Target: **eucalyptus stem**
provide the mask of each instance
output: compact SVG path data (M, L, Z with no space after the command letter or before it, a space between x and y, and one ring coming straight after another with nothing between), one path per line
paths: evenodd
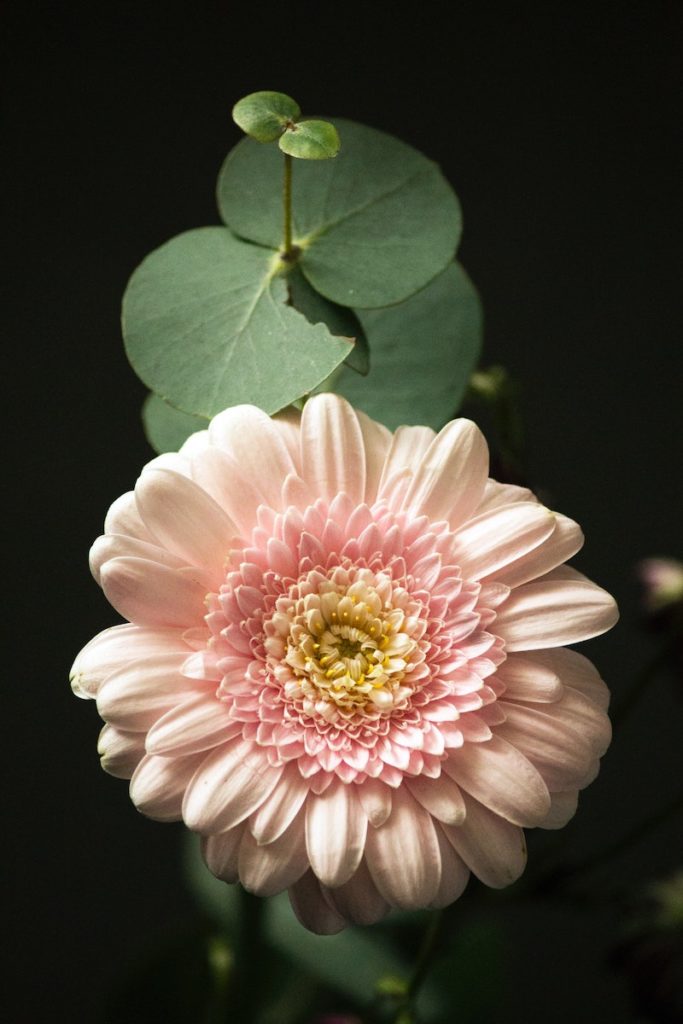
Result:
M293 249L292 242L292 174L293 160L291 155L284 153L284 160L283 196L284 218L284 237L282 257L284 260L291 258Z
M414 1003L430 966L432 956L436 947L443 919L443 911L439 910L432 913L429 923L425 931L412 973L408 982L404 996L398 1009L394 1024L415 1024Z

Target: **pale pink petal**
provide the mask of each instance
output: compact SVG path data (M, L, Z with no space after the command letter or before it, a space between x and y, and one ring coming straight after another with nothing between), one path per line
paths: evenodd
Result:
M529 650L559 646L577 642L599 635L612 627L618 619L618 611L613 598L606 591L589 582L566 580L556 581L540 580L517 588L499 610L495 624L496 634L504 640L508 651Z
M441 826L450 843L470 870L486 885L492 888L502 888L513 883L522 873L526 864L526 845L523 830L513 825L470 797L466 797L467 812L464 823L459 826Z
M595 667L584 655L572 650L556 648L551 650L540 650L526 656L531 658L547 670L556 673L563 683L582 693L596 704L604 711L609 707L610 693Z
M178 630L145 628L126 624L107 628L97 635L81 650L73 664L70 674L71 687L76 695L83 698L94 698L105 678L121 668L133 663L144 664L158 655L175 654L187 656L189 651Z
M135 491L139 512L148 529L162 546L184 560L186 564L201 566L221 576L224 562L232 541L238 532L236 526L206 492L190 480L168 470L152 470L146 469L138 481Z
M575 555L583 547L584 538L580 527L570 519L557 513L552 513L554 521L554 530L542 544L524 553L520 552L520 556L508 565L497 570L485 579L504 583L511 587L516 587L544 575Z
M101 575L101 568L106 562L119 557L131 557L142 558L172 568L181 568L188 564L175 555L156 544L145 542L129 536L116 534L106 534L99 537L90 549L89 558L90 568L94 578L99 584Z
M372 880L365 860L363 858L355 873L346 883L334 889L325 890L325 896L328 902L346 921L363 926L371 925L382 919L390 909L389 905L380 894Z
M148 753L169 756L183 756L207 750L239 735L242 730L242 724L231 719L228 705L216 699L214 694L211 690L197 695L172 708L156 721L147 735L146 748Z
M272 416L272 421L280 433L294 464L297 473L301 473L300 452L300 434L301 412L292 405Z
M364 501L366 476L365 449L361 429L355 412L348 402L336 395L326 393L315 396L307 401L303 410L301 422L301 445L302 477L314 494L330 501L341 492L345 492L356 504Z
M250 819L250 829L258 844L271 843L284 832L301 808L310 790L309 781L303 778L296 765L292 764L284 769L281 779L268 797Z
M405 474L408 479L412 478L413 471L417 470L425 453L436 436L435 432L431 428L424 426L401 426L394 433L386 457L378 489L378 499L387 498L387 490L393 487L393 481Z
M249 741L236 739L213 751L205 757L188 786L183 807L183 817L188 827L198 832L214 832L227 830L245 819L270 795L282 773L282 768L272 768L262 756L255 745Z
M236 883L239 879L238 859L241 841L246 829L246 823L242 822L229 830L218 834L202 837L201 844L202 855L210 871L218 878L228 883Z
M391 812L392 804L392 789L378 779L368 778L358 788L358 797L368 818L369 823L375 828L381 826L386 820Z
M426 906L435 898L440 882L440 854L433 819L414 799L403 786L394 791L392 813L382 826L368 831L366 846L368 867L376 887L387 902L402 909L415 909Z
M420 776L406 780L406 784L414 797L424 808L438 820L451 825L458 825L464 820L465 812L465 803L461 792L457 784L446 775L442 774L439 778L433 780Z
M415 472L404 501L404 507L417 515L425 514L433 521L447 520L453 529L457 529L469 518L480 502L487 479L488 467L488 451L485 439L474 423L465 419L459 419L446 425L430 445Z
M486 483L482 498L474 514L479 515L492 509L518 502L538 501L532 491L526 488L511 484L503 484L489 478Z
M440 909L448 906L460 897L467 885L470 875L470 871L455 850L440 827L436 825L436 834L439 845L441 862L441 874L439 887L435 896L429 905L432 909Z
M275 508L279 507L282 483L288 474L297 472L297 468L288 450L280 430L265 413L253 406L241 405L226 409L211 421L209 432L212 443L230 455L248 478L255 476L267 504Z
M304 816L301 812L283 833L269 844L259 845L247 827L244 831L240 846L238 863L240 880L247 890L263 897L275 895L292 885L306 872L309 866L306 851L304 824Z
M513 505L492 509L471 520L455 533L452 554L453 559L467 578L474 580L493 579L499 580L506 576L499 571L536 548L554 533L555 521L552 513L541 504L529 502L519 502Z
M496 729L496 736L517 748L539 771L550 791L579 788L585 772L592 763L590 743L575 730L561 719L540 710L540 704L534 708L510 703L505 705L506 721Z
M553 703L562 696L563 688L559 676L552 668L537 657L539 651L527 654L511 653L504 663L497 668L496 679L504 684L506 699Z
M332 888L341 885L351 877L357 868L363 853L367 828L367 817L355 793L356 786L348 786L336 780L319 796L310 795L306 803L306 844L311 867L321 883Z
M356 414L362 435L365 453L366 469L365 502L371 506L377 497L380 482L389 450L392 443L392 434L386 427L372 419L360 410L356 410Z
M536 825L547 813L550 805L548 790L540 774L516 747L502 739L497 732L488 742L468 745L451 753L449 758L443 765L444 769L465 791L492 810L514 824L529 827Z
M174 570L147 560L133 557L120 557L107 562L101 569L101 584L107 599L122 616L139 626L164 627L186 627L200 624L206 609L203 601L207 592L206 583L190 571L186 574L184 570Z
M102 768L114 777L125 779L130 779L138 764L145 754L144 735L140 733L122 731L111 725L105 725L100 733L97 747Z
M289 896L292 907L296 916L302 925L316 934L325 935L335 934L341 931L347 923L341 915L337 913L327 901L324 896L319 883L312 871L308 871L293 885L289 889Z
M171 821L180 819L184 794L189 781L192 778L203 755L196 755L186 758L169 758L146 755L140 762L131 779L130 786L130 794L133 802L140 811L149 817L159 821Z
M142 663L134 662L117 670L107 677L99 688L97 696L98 711L102 718L122 729L133 731L145 731L169 709L191 698L206 689L207 684L200 681L192 681L181 675L184 654L172 653L151 656Z
M197 461L193 474L196 482L216 503L237 527L237 532L244 536L249 536L255 523L258 508L268 502L269 486L263 486L260 474L249 474L247 470L242 469L235 459L218 447L212 447Z
M549 830L559 829L565 826L575 814L578 803L578 790L572 790L568 791L551 793L551 808L546 817L539 823L539 827Z
M130 491L124 494L112 504L106 516L104 525L105 533L130 536L140 540L153 543L153 539L138 512L134 491Z

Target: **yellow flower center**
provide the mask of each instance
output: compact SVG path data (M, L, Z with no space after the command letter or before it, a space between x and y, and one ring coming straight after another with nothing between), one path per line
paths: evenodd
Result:
M321 715L330 722L341 716L350 717L360 712L376 713L404 706L413 689L405 679L413 667L410 659L418 645L410 633L413 623L402 609L391 605L391 585L388 579L371 581L360 578L346 586L331 580L322 581L316 591L291 602L289 608L279 607L274 616L266 646L267 654L289 667L285 677L279 672L286 698L300 703L304 714Z

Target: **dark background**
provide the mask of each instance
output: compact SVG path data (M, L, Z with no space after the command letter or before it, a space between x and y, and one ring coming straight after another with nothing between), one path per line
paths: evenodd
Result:
M17 499L16 517L7 529L4 744L7 795L3 847L10 855L10 918L5 927L12 1021L96 1020L102 993L157 941L186 927L194 912L180 869L180 831L145 821L129 803L126 784L100 773L95 750L99 726L95 708L72 698L66 675L79 647L116 619L88 574L86 555L111 501L131 486L150 455L138 421L143 389L126 363L119 332L119 303L128 275L147 252L181 230L217 221L213 193L216 170L240 135L229 119L232 102L251 91L268 87L292 93L306 112L343 115L395 133L438 161L460 196L466 218L460 257L482 294L486 317L484 365L500 361L523 383L529 475L558 509L582 522L588 542L575 564L617 595L623 612L620 627L586 647L618 698L657 643L638 628L637 560L650 554L680 554L680 348L675 285L680 278L675 142L681 49L681 8L675 3L623 0L619 3L417 4L401 16L393 5L254 5L243 11L234 3L5 4L4 13L3 219L9 256L3 273L5 427L10 499ZM576 1021L569 990L585 997L581 1021L630 1020L625 989L604 961L619 932L621 914L537 909L506 911L511 960L518 979L505 1019ZM681 779L682 682L661 677L620 731L599 779L585 795L577 822L562 834L570 854L612 842L667 799ZM645 881L681 862L680 815L634 846L600 877L634 895Z

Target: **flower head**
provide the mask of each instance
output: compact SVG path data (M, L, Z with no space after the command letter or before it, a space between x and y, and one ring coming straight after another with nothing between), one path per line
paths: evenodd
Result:
M112 605L131 623L107 629L83 648L72 670L72 685L79 696L95 698L105 722L99 748L105 770L131 780L131 797L140 810L158 820L180 819L202 835L204 859L215 875L266 896L288 888L296 914L314 932L336 932L349 921L365 924L378 920L391 908L443 907L461 895L471 871L489 886L503 887L521 875L526 857L522 827L560 828L574 813L578 791L593 779L610 737L606 687L585 657L562 647L610 629L618 617L612 597L564 564L583 544L577 524L541 506L530 491L489 481L486 443L475 424L461 418L437 434L425 427L401 427L394 435L335 395L310 398L303 411L271 418L250 405L228 409L187 441L178 454L161 456L145 467L134 490L114 503L91 554L92 569Z

